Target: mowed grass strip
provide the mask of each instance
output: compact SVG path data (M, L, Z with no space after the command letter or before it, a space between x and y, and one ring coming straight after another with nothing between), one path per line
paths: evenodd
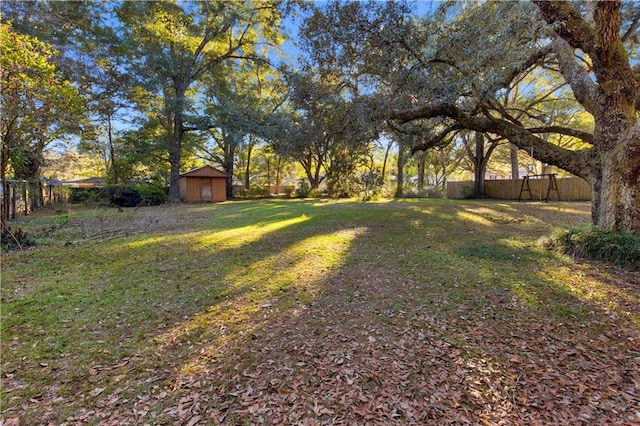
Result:
M323 336L327 329L341 335L363 330L377 330L373 341L393 341L398 330L413 327L411 318L433 318L450 325L433 335L450 345L466 360L487 360L495 340L526 339L527 333L560 325L573 337L578 329L582 345L599 340L614 327L625 332L607 336L609 348L618 348L619 362L638 360L629 343L638 336L640 304L634 275L624 275L603 265L590 266L542 249L535 241L556 228L589 223L589 205L582 203L518 203L487 201L413 200L369 203L319 200L267 200L261 201L140 209L68 212L66 225L48 235L42 245L22 252L2 253L2 414L6 422L18 419L25 424L48 422L147 422L158 424L200 418L229 424L258 422L259 409L246 411L232 398L236 384L213 383L213 377L237 380L234 371L250 384L260 353L273 352L266 365L277 364L289 355L272 350L297 344L287 329ZM187 409L184 401L194 380L218 395ZM316 405L290 419L331 419ZM54 216L33 221L33 231L62 221ZM519 360L501 344L493 361ZM341 343L326 335L326 352L336 353ZM479 322L490 330L471 336ZM503 404L516 404L513 388ZM425 377L438 372L428 368L420 373ZM521 380L517 375L510 379L513 387ZM391 418L403 423L412 417ZM294 367L304 372L306 362ZM418 386L416 378L406 386Z

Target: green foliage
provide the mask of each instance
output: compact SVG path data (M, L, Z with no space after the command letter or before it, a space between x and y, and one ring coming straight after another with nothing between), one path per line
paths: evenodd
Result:
M311 189L309 192L307 197L310 198L320 198L325 196L326 194L326 192L322 190L318 189Z
M228 73L234 63L248 61L266 63L265 53L260 46L264 44L279 45L283 40L280 31L281 12L279 2L265 1L257 5L253 2L224 0L205 2L122 2L117 8L118 17L124 23L123 44L137 47L128 52L128 72L136 78L133 98L138 109L146 114L148 120L160 120L164 146L170 165L169 195L172 200L177 200L179 195L178 176L182 161L184 135L189 132L217 129L218 121L228 118L232 124L241 113L237 111L224 111L223 118L219 117L221 111L217 110L215 115L203 114L202 100L206 101L208 88L227 81ZM230 139L224 144L233 150L242 136L226 130L221 133ZM228 172L232 172L234 157L231 150L230 161L222 166Z
M2 219L2 227L0 237L0 246L3 250L20 249L26 246L31 246L35 245L35 241L30 236L22 227L19 227L15 230Z
M582 258L608 262L627 268L640 271L640 237L626 232L615 232L594 227L588 231L574 229L558 231L550 238L543 241L543 245L548 248L560 249L563 253Z
M234 197L239 198L250 199L267 198L271 197L271 195L268 188L260 186L252 186L247 189L242 189L234 191Z
M114 185L108 186L102 189L101 194L103 198L112 204L122 207L135 207L141 205L159 205L164 203L167 199L166 195L161 189L152 185L136 183L138 184Z
M61 140L71 133L77 132L84 113L84 100L77 88L60 73L53 62L53 58L57 53L51 46L32 37L17 33L13 30L10 23L2 22L0 26L0 44L2 51L0 58L0 84L2 88L0 102L2 113L0 120L0 131L2 139L1 177L5 176L9 164L18 178L39 178L42 165L44 164L43 151L55 140Z
M360 187L358 179L355 174L355 165L346 161L342 161L344 157L333 159L333 160L327 174L327 187L330 197L335 198L349 198L354 196L360 192Z
M284 189L285 197L287 198L291 198L295 192L295 189L291 187L287 187Z
M69 198L69 202L73 204L98 202L101 197L99 188L87 188L81 189L75 188L71 188L71 192Z
M302 198L306 198L309 196L311 189L309 183L307 179L301 179L300 182L300 186L297 193L298 193L298 197Z
M380 196L384 180L382 176L378 170L374 170L370 172L364 173L359 177L358 182L360 186L360 191L364 202L376 199Z
M90 188L72 191L70 199L70 203L86 203L90 204L101 203L106 203L115 205L121 207L134 207L142 205L149 206L161 205L167 201L167 196L165 192L155 185L142 183L132 183L128 184L109 185L102 188Z

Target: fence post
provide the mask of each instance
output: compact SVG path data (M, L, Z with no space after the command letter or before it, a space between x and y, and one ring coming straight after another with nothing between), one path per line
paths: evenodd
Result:
M16 187L13 183L12 185L10 185L12 197L12 210L11 219L16 219L17 215L17 202Z
M28 194L29 196L28 186L24 180L22 183L23 202L24 210L24 214L26 217L29 213L29 202Z

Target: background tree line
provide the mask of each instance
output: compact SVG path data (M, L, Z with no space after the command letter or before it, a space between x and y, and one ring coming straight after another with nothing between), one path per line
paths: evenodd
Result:
M256 164L266 165L268 180L278 180L296 163L313 189L325 181L332 196L346 196L376 185L395 168L398 196L403 195L405 168L414 167L419 189L425 186L425 168L439 185L452 170L466 167L475 173L475 196L482 196L485 171L497 153L510 164L513 179L520 174L522 153L588 180L593 187L593 222L608 229L640 230L640 171L638 31L640 9L635 2L442 2L420 16L411 2L330 2L321 4L274 1L238 1L202 2L89 2L7 1L2 4L3 69L2 109L2 176L40 178L46 150L55 144L74 143L85 151L99 154L111 182L144 178L168 186L169 200L178 201L178 174L201 161L212 162L251 186ZM298 42L303 54L296 69L281 65L287 16L302 12L303 19ZM226 190L232 195L231 179Z

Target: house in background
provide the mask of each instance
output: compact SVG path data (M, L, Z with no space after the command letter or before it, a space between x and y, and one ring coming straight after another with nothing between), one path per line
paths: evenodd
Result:
M180 174L179 186L180 188L180 200L184 202L217 202L226 201L226 181L229 175L222 171L208 165L205 165Z
M77 189L81 189L101 187L105 186L106 182L105 179L98 177L90 177L86 178L77 180L61 182L62 185Z

